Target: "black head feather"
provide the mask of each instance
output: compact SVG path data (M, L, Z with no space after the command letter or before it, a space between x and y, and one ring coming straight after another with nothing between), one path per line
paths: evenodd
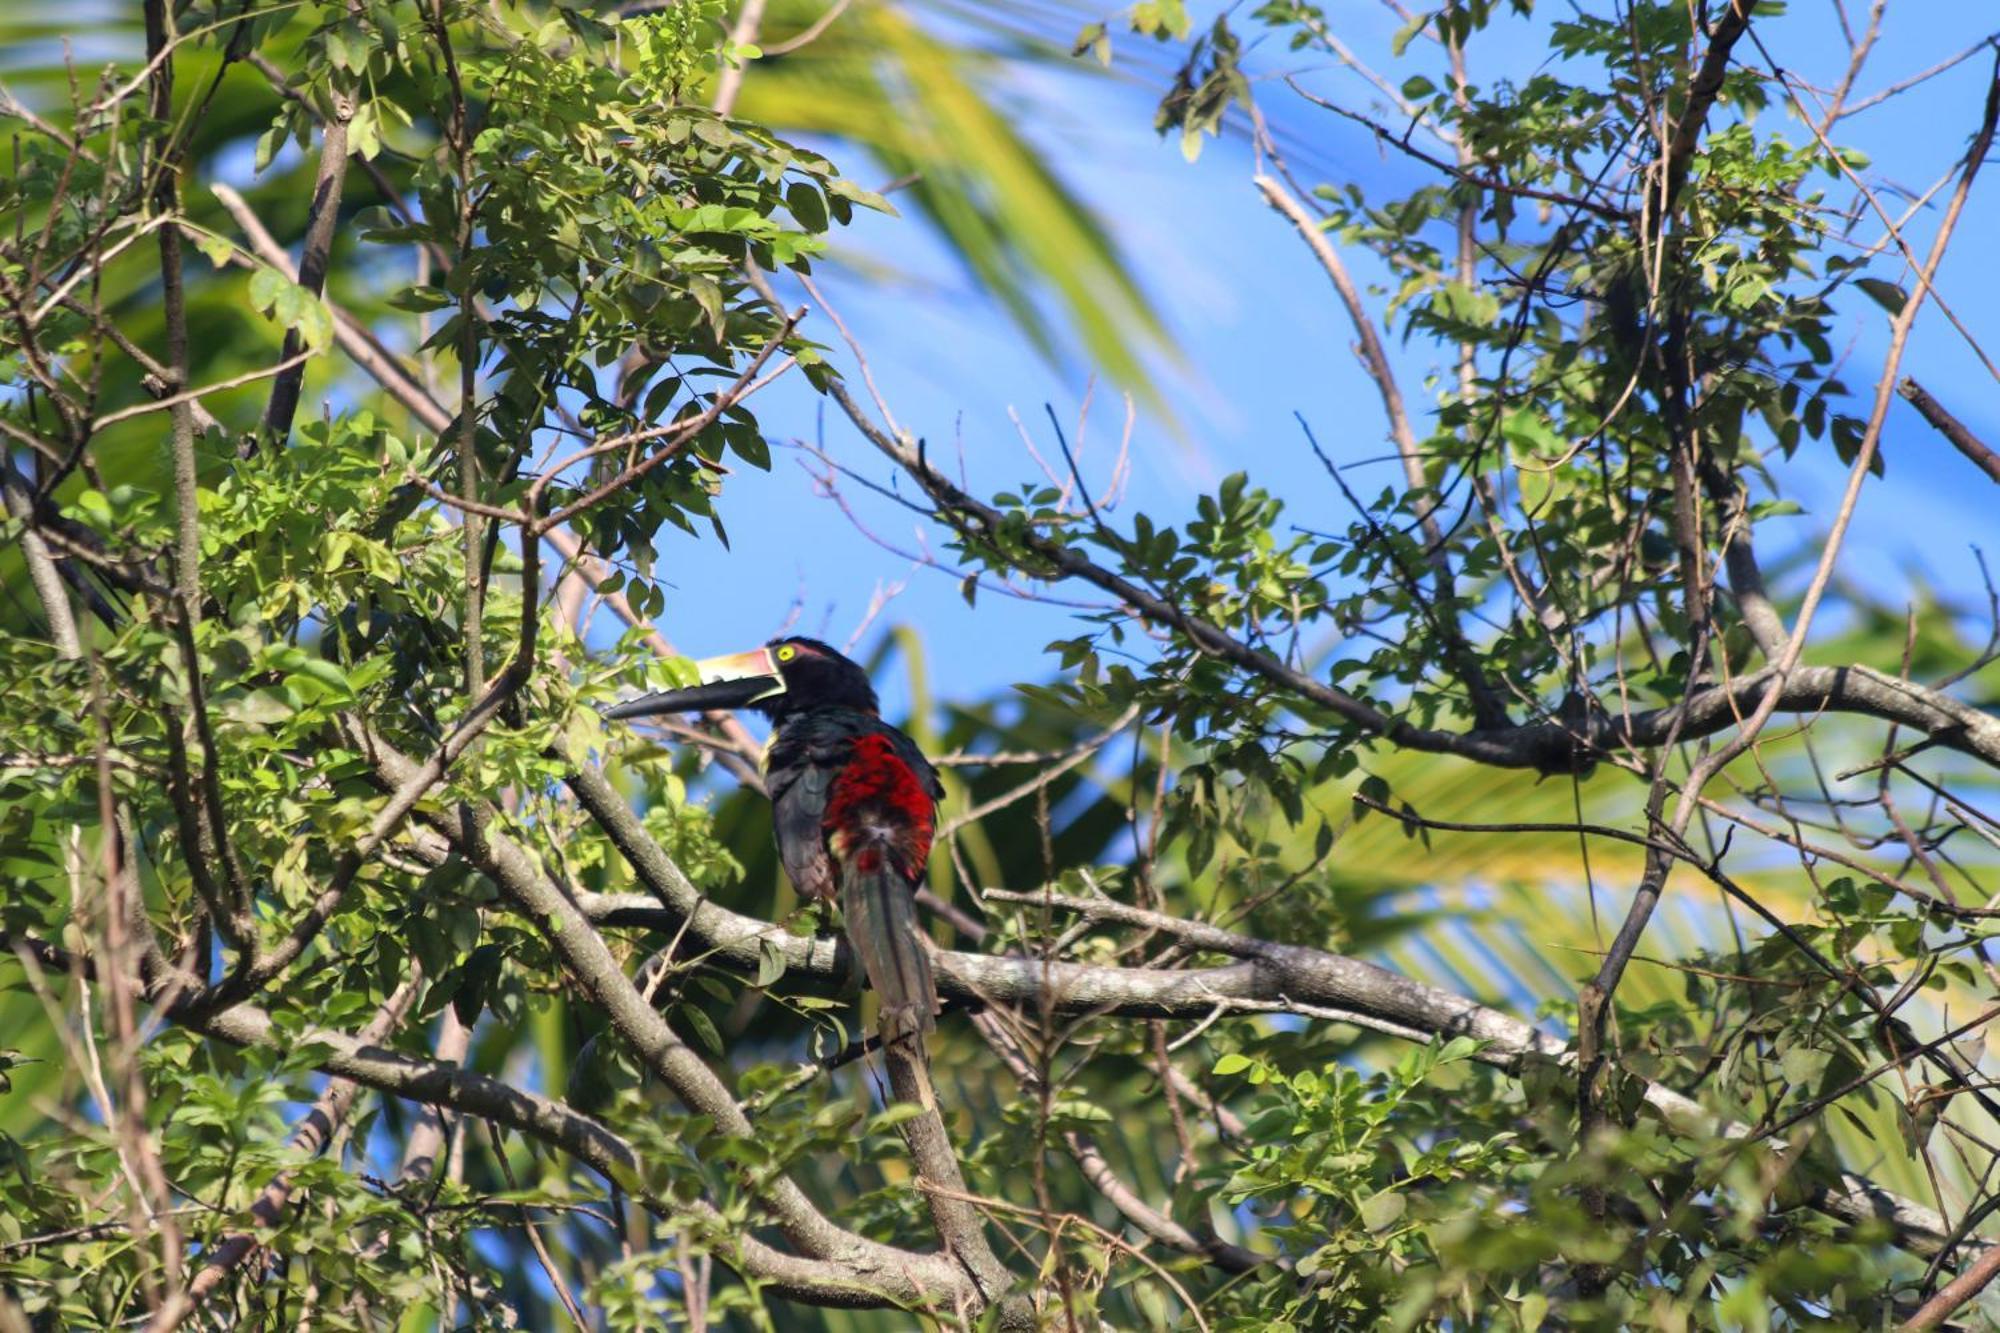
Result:
M768 645L787 684L784 692L753 706L775 720L816 708L843 707L869 713L879 712L879 701L864 669L825 642L805 636L791 636L772 640Z

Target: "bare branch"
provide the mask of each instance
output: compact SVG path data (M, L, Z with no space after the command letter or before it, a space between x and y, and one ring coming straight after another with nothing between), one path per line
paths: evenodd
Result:
M728 32L728 46L740 47L757 43L767 0L744 0ZM724 62L719 75L711 107L719 115L728 116L733 112L746 70L746 61L738 60Z
M49 626L51 638L59 656L69 661L81 657L82 649L74 614L55 559L44 537L34 524L32 490L4 457L0 457L0 499L9 518L21 522L20 545L31 583Z
M1968 459L1995 481L2000 483L2000 455L1982 441L1912 377L1905 376L1897 386L1897 391L1934 427Z
M275 376L282 376L286 371L300 367L315 354L310 351L302 351L272 366L244 373L194 389L188 389L150 402L137 404L111 412L90 422L89 429L93 434L123 421L162 410L177 413L207 396ZM190 451L192 447L192 429L190 429Z
M1292 223L1329 276L1355 330L1364 366L1377 386L1410 491L1423 492L1429 488L1420 452L1395 374L1369 314L1344 263L1319 224L1275 177L1261 174L1254 179L1268 204ZM1507 711L1461 629L1454 605L1454 580L1444 536L1436 517L1437 501L1429 497L1422 502L1418 518L1437 585L1437 599L1432 609L1446 650L1453 662L1453 672L1465 686L1477 723L1483 727L1505 726Z
M1884 102L1947 71L1984 50L1992 49L2000 39L2000 32L1995 32L1917 74L1892 84L1877 92L1838 109L1840 119L1850 117Z
M338 215L349 158L349 124L355 111L352 99L337 90L332 92L332 113L321 117L322 145L303 246L296 270L296 282L317 298L323 294L332 245L337 232ZM279 358L282 366L274 383L263 421L263 437L275 448L282 448L290 433L300 395L304 373L303 340L297 329L288 329ZM247 438L242 449L254 452L257 441Z
M1377 121L1312 93L1288 75L1286 84L1304 100L1365 127L1375 135L1378 142L1390 146L1462 183L1483 191L1535 200L1586 213L1609 222L1626 223L1632 220L1628 212L1587 197L1524 185L1493 176L1481 175L1416 147L1407 134L1399 134ZM1259 178L1260 189L1264 178Z
M1911 1317L1900 1326L1901 1333L1917 1333L1942 1327L1952 1314L1972 1300L2000 1274L2000 1244L1988 1248L1953 1281L1940 1290Z
M852 0L835 0L828 8L797 34L778 42L763 46L763 53L766 58L782 56L801 49L816 40L836 21L846 12Z

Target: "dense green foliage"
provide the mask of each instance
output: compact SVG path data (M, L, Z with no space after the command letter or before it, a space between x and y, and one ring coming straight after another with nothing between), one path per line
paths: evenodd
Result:
M1994 95L1939 134L1940 212L1918 230L1838 140L1872 37L1823 99L1758 48L1778 6L1450 4L1410 18L1376 78L1331 10L1274 2L1197 27L1180 3L1144 3L1082 30L1078 53L1173 52L1155 123L1188 154L1247 124L1262 192L1348 306L1402 481L1350 479L1377 439L1309 439L1327 483L1296 496L1237 472L1181 519L1100 507L1119 478L1053 474L982 500L851 394L805 286L857 209L890 208L801 138L823 134L918 180L907 198L1040 345L1057 347L1051 300L1090 351L1134 379L1156 331L1112 245L966 73L984 64L898 5L678 3L640 14L572 0L152 0L115 60L15 79L0 190L0 970L0 1327L1215 1328L1892 1327L1984 1262L1999 1111L1986 1088L2000 675L1959 590L1882 607L1841 565L1851 506L1867 499L1906 345L1994 130ZM882 638L915 686L908 729L948 774L931 909L946 996L926 1100L890 1097L838 935L782 879L747 733L714 721L638 734L596 715L620 689L687 678L657 635L664 526L728 541L732 471L771 466L756 395L782 374L807 379L935 526L970 599L991 583L1100 602L1050 616L1052 679L999 699L932 698L915 634ZM1299 178L1323 124L1412 159L1420 187ZM1804 538L1794 492L1811 467L1847 477L1847 501ZM1501 24L1545 43L1536 64L1478 72ZM1288 60L1374 79L1330 89L1257 77ZM84 35L49 16L0 20L0 35ZM1411 384L1383 337L1437 358Z

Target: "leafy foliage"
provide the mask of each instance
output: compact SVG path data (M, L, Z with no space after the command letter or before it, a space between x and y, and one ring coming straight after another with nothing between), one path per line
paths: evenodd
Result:
M1878 473L1888 392L1925 289L1864 234L1869 168L1776 69L1741 58L1767 7L1706 14L1669 0L1541 18L1548 60L1477 83L1490 28L1528 9L1468 0L1411 18L1367 111L1290 86L1426 170L1407 192L1342 178L1300 191L1257 58L1362 64L1327 12L1286 1L1198 24L1180 3L1146 3L1084 31L1078 49L1123 60L1129 32L1177 54L1156 118L1189 157L1255 106L1262 191L1347 295L1405 481L1356 489L1335 446L1318 496L1231 474L1183 516L1116 512L1076 469L975 499L859 405L776 293L878 197L770 124L830 133L923 175L911 197L1037 338L1049 335L1027 275L1047 273L1101 348L1146 322L1136 283L970 76L982 62L892 7L675 5L638 17L587 4L380 0L275 5L148 0L145 56L35 87L0 194L0 482L6 497L0 737L0 1321L64 1327L908 1327L1876 1327L1905 1318L1985 1251L1995 1110L1987 1084L1995 659L1954 604L1885 610L1835 578L1845 517L1794 573L1752 553L1782 541L1800 466ZM662 525L724 539L732 470L770 466L755 394L796 368L924 495L966 590L1086 585L1111 598L1050 645L1059 678L996 700L931 699L915 634L884 638L916 687L908 730L946 769L946 822L929 877L951 999L920 1095L886 1092L838 938L777 867L748 736L726 729L608 730L593 708L622 687L689 679L653 636ZM1873 408L1839 378L1855 313L1892 331ZM1377 327L1442 359L1422 409ZM589 634L593 594L629 628ZM710 106L740 76L742 117Z

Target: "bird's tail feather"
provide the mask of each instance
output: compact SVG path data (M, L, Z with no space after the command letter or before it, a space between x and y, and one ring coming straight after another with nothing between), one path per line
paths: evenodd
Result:
M931 962L917 916L912 886L890 866L888 858L865 853L853 857L844 868L840 898L848 937L879 1000L879 1029L885 1046L919 1036L934 1030L937 999Z

